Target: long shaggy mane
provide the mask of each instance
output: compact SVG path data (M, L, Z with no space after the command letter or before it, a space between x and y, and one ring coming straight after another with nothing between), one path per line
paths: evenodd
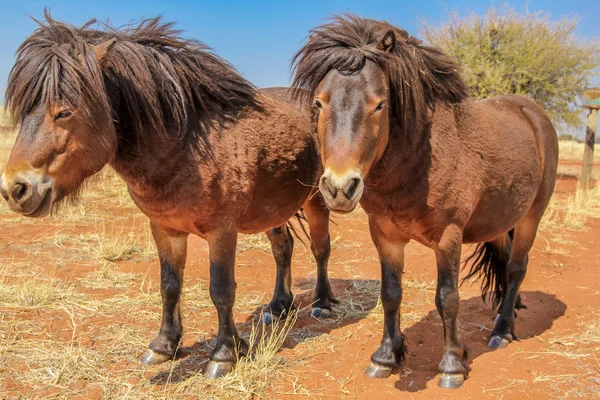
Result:
M146 19L134 26L116 28L92 20L79 27L56 21L46 9L44 21L37 21L39 26L17 50L15 64L10 74L6 94L6 104L13 114L16 122L21 122L36 106L49 107L57 104L79 109L86 116L103 114L139 134L178 134L191 133L199 135L217 125L237 119L246 109L262 109L258 99L256 88L238 74L231 65L211 52L210 48L198 41L182 38L172 23L165 23L159 18ZM114 41L101 65L94 52L94 47L110 40ZM115 110L117 101L120 109ZM110 85L112 92L106 90Z
M292 60L293 81L292 86L296 96L305 100L312 99L319 84L328 72L334 69L347 74L351 74L361 70L367 60L377 63L387 75L390 94L390 115L400 127L403 132L414 133L421 132L428 120L428 112L435 107L435 102L442 101L458 104L468 96L467 86L461 78L458 64L443 53L440 49L426 45L400 28L395 27L386 22L362 18L349 14L333 17L332 21L311 30L307 42L296 54ZM378 39L391 28L395 32L396 44L392 52L379 51L376 47Z

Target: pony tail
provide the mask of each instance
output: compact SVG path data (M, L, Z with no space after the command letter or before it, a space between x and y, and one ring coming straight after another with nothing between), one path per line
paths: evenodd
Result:
M498 250L489 242L485 242L477 245L475 251L464 261L464 265L471 264L469 272L463 279L461 284L473 278L481 280L482 299L485 304L488 293L493 308L499 307L508 284L507 260L499 257ZM514 233L514 229L508 232L507 239L508 248L510 249Z

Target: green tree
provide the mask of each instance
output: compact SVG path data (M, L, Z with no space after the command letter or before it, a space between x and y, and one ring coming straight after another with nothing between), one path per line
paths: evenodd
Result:
M440 48L463 64L463 75L471 88L471 96L478 99L503 94L518 94L530 97L546 110L555 123L571 126L581 125L582 110L577 105L581 92L598 72L600 61L600 43L599 39L584 41L574 33L580 20L575 16L553 21L548 13L540 12L520 14L508 6L498 8L491 6L485 15L450 13L445 21L438 26L422 20L421 27L422 34L429 43Z

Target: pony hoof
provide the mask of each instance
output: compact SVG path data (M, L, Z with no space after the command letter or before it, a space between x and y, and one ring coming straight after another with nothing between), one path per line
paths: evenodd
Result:
M225 361L212 361L211 359L208 363L204 371L204 376L210 379L220 378L226 375L232 371L234 363Z
M508 338L496 335L489 340L488 347L494 349L502 348L506 348L510 343L512 341L508 339Z
M272 314L268 312L264 312L259 321L259 323L264 325L268 325L272 324L274 318L273 318Z
M378 364L371 362L369 366L365 370L365 374L371 378L384 379L389 377L392 373L392 369L391 367Z
M439 380L438 385L442 388L453 389L461 387L464 382L465 378L464 374L448 374L442 373Z
M165 354L158 353L150 349L147 349L140 358L140 362L145 365L151 365L163 363L172 359L172 356Z
M497 324L500 319L500 314L496 314L498 315L495 317L493 322L495 323L493 324Z
M316 307L312 309L311 316L315 318L329 318L331 314L331 310L327 309L319 308L320 307Z

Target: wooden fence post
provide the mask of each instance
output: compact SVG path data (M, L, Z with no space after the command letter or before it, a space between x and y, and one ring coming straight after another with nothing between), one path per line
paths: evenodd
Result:
M583 161L583 168L581 178L581 187L585 190L589 190L590 186L594 156L593 157L598 118L598 112L600 108L600 89L598 88L584 90L583 95L584 102L583 107L588 108L590 111L587 118L587 123Z
M587 119L587 123L583 163L582 180L581 184L583 189L588 190L590 187L590 183L594 158L593 154L596 135L598 116L598 109L591 109Z

